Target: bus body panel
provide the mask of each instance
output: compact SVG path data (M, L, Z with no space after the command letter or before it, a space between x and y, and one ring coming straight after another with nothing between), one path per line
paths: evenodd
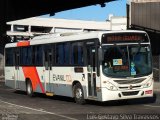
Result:
M34 92L43 93L52 93L56 95L68 96L69 97L74 97L73 92L73 84L79 82L83 89L84 95L84 99L87 99L99 101L107 101L112 100L127 99L147 97L153 97L153 83L148 88L143 88L143 86L148 80L153 81L153 75L151 74L145 75L147 76L129 78L109 77L103 73L102 61L97 61L99 60L98 49L106 45L101 43L103 34L118 33L146 33L142 31L110 31L108 32L104 32L96 33L98 32L79 34L71 36L53 37L52 36L35 38L32 40L25 42L24 41L16 43L7 44L5 48L14 48L18 49L26 47L32 48L34 46L43 46L43 50L42 54L43 64L39 65L21 65L19 59L20 61L20 49L18 53L14 53L16 57L12 57L18 62L15 62L16 65L10 66L5 66L5 85L15 89L19 89L25 91L26 91L26 81L29 80L31 81ZM83 45L83 61L85 61L83 65L79 64L80 65L74 65L58 64L56 63L52 64L56 56L58 49L56 52L56 46L61 43L65 43L70 42L70 44L74 43L78 43L80 41ZM130 83L126 84L120 84L114 81L117 80L121 81L126 80L135 80L138 79L145 79L141 83L131 84ZM116 90L109 90L108 87L115 87ZM71 54L72 54L70 51L70 62L72 61ZM82 48L77 48L78 54L80 53L78 50ZM116 37L111 39L112 40L116 40ZM125 42L124 46L128 44ZM135 86L142 86L140 87L134 87ZM134 44L138 44L140 43L132 43ZM70 48L73 52L75 51ZM135 39L137 37L132 37ZM146 44L150 44L149 42ZM124 88L126 89L119 89ZM122 91L124 94L123 96ZM113 45L115 44L110 44ZM98 70L99 66L99 71Z
M103 94L102 101L107 101L116 100L131 99L140 98L149 97L153 97L153 87L151 85L151 87L143 89L144 90L140 89L141 90L135 90L127 91L129 90L125 91L111 91L106 89L108 88L102 88L102 92L106 93L107 94ZM129 95L125 96L123 95L120 97L119 98L119 93L123 94L122 93L123 92L127 92L125 93L131 94L137 92L138 91L138 94L134 95ZM141 94L146 91L150 91L151 89L152 91L150 94L146 94L142 95Z
M15 68L13 67L5 67L5 85L12 88L16 88L15 85L16 85L15 82Z
M25 92L26 88L26 79L32 80L31 81L34 92L43 93L49 92L53 92L54 94L59 95L73 97L72 90L72 85L74 81L79 81L83 87L84 93L87 93L87 89L88 89L86 82L87 84L87 79L84 79L82 78L87 68L84 67L84 73L76 73L76 75L75 77L74 67L52 67L51 76L51 78L50 79L48 75L46 75L46 71L44 67L31 67L27 66L28 67L19 67L19 76L20 78L17 82L16 77L16 72L15 67L5 67L5 82L6 86L8 86L12 88L24 90ZM87 99L88 94L85 94L85 98ZM84 78L87 78L87 74L85 74L86 77ZM32 69L34 68L34 70ZM36 75L37 73L37 77Z
M122 78L121 79L113 78L109 78L108 76L108 80L106 78L103 74L103 72L101 78L102 85L101 89L102 97L102 101L109 101L113 100L128 99L140 98L149 97L153 97L153 87L154 83L153 78L153 74L147 76L135 78L124 78L126 79ZM122 84L118 84L117 82L113 82L116 81L116 80L120 81L125 80L129 82L129 81L134 80L141 80L141 82L134 83ZM109 90L106 86L106 82L104 84L104 80L105 81L108 81L118 89L116 90ZM147 82L148 81L152 81L151 85L149 86L151 87L144 88L144 86ZM103 94L104 93L106 94Z

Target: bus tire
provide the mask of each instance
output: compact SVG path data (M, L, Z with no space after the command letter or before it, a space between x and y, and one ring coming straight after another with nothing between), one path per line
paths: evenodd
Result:
M78 104L82 104L80 105L85 104L84 94L83 89L80 83L76 83L73 88L75 88L73 90L75 102Z
M28 80L26 84L26 91L28 96L33 97L34 95L32 84L30 80Z

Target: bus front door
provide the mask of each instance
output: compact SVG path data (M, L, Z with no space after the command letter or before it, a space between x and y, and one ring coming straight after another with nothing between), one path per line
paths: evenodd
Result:
M45 67L45 80L44 78L45 82L45 86L44 84L46 93L54 91L51 89L53 89L51 85L52 71L52 50L50 46L46 46L45 51L44 49L44 54L45 58L44 56L45 62L44 61Z
M15 53L15 89L16 89L20 88L19 83L20 85L19 81L20 83L20 71L19 66L20 62L19 64L20 60L20 55L18 50L16 50Z
M87 48L87 59L88 63L87 61L87 66L88 76L87 74L88 78L88 93L89 97L96 97L97 96L96 87L96 80L97 76L96 71L96 58L97 60L96 53L96 47L90 46L88 47Z

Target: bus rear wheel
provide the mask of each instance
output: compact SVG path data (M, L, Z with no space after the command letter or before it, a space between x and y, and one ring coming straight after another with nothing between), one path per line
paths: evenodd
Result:
M73 88L75 101L77 104L85 104L84 94L83 89L80 83L76 83L78 84L74 85L74 90Z
M26 91L28 96L33 97L34 95L32 84L30 80L28 82L27 80L26 87Z

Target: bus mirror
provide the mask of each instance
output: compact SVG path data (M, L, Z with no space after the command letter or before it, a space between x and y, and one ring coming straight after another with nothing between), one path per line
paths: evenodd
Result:
M104 59L103 52L102 48L98 48L98 55L99 61L103 61Z

